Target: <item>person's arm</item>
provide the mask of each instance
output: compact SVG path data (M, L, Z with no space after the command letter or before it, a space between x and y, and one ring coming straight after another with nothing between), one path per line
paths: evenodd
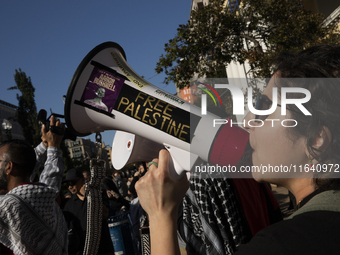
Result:
M136 184L136 188L139 200L144 210L147 212L149 220L151 250L151 254L174 255L180 254L177 233L177 218L179 206L189 186L189 183L185 174L181 180L176 181L171 178L169 172L169 164L170 156L167 150L161 150L159 154L159 160L154 158L154 162L158 163L158 168L154 165L150 165L149 170Z
M56 196L59 193L64 170L64 164L63 160L62 153L60 146L63 136L64 135L59 135L50 131L46 132L43 124L42 131L42 140L45 146L47 146L47 158L45 164L44 169L40 176L39 182L43 183L51 187L56 190ZM50 126L54 125L61 128L64 128L64 125L60 121L55 119L53 115L52 117L51 115Z
M43 160L47 150L47 148L42 141L38 146L36 146L34 150L35 150L36 158L36 164L34 169L30 177L30 181L33 182L37 174L41 168L43 164Z
M60 148L54 147L48 147L47 150L47 159L45 163L44 169L40 176L39 182L43 183L55 189L57 194L59 193L61 186L62 176L63 178L64 165L62 156L62 152Z

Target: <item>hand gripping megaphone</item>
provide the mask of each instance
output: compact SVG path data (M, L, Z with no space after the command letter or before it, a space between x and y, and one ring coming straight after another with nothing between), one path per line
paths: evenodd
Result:
M78 136L87 136L92 133L102 132L106 130L121 130L138 136L164 146L168 149L176 165L180 166L177 174L181 175L183 170L188 171L198 157L212 164L227 165L236 165L243 153L248 140L248 133L239 127L226 125L214 127L213 123L214 119L220 119L216 115L209 113L202 115L199 107L193 105L151 84L137 75L127 63L125 53L121 46L113 42L106 42L99 45L89 52L79 65L71 81L67 94L65 104L65 118L68 128Z

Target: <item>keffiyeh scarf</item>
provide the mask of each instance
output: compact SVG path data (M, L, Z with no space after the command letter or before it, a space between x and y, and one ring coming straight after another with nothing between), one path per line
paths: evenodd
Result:
M0 199L0 242L7 247L12 250L15 255L24 254L30 254L34 255L39 254L67 254L67 227L61 210L55 200L55 190L44 185L24 184L13 189L6 195Z
M204 178L197 174L193 174L190 180L190 188L184 198L183 203L183 221L184 239L191 248L195 250L195 254L214 254L233 254L238 246L247 241L246 232L242 223L240 210L237 202L236 195L228 180L224 178Z

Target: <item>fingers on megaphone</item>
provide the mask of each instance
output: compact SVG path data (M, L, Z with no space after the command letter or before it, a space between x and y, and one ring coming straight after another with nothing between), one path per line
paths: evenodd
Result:
M163 175L163 172L168 173L169 171L169 159L170 155L168 151L164 149L163 149L159 151L159 158L155 158L151 160L148 164L148 169L150 173L154 173L157 175Z
M152 166L156 166L154 167L158 168L158 160L159 159L155 158L153 160L148 163L148 168L149 170Z
M158 168L163 170L164 174L167 174L165 175L170 176L169 173L169 169L170 165L169 164L170 158L170 154L168 150L164 149L162 149L159 153L159 157Z
M159 151L159 158L155 158L151 161L148 163L149 171L154 174L157 175L158 180L164 180L170 178L176 181L178 181L182 179L186 172L182 169L181 169L180 173L177 172L175 168L174 163L175 159L173 158L168 150L164 149L163 149Z

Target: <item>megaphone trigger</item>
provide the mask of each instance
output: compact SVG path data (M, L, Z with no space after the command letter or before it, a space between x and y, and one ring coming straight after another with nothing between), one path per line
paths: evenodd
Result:
M187 172L189 172L193 166L193 163L195 163L198 157L198 156L189 152L168 144L164 144L165 150L166 148L169 152L171 156L170 167L170 175L173 179L177 180L181 179L183 175Z
M180 180L186 172L182 167L170 153L169 171L170 177L175 180Z

